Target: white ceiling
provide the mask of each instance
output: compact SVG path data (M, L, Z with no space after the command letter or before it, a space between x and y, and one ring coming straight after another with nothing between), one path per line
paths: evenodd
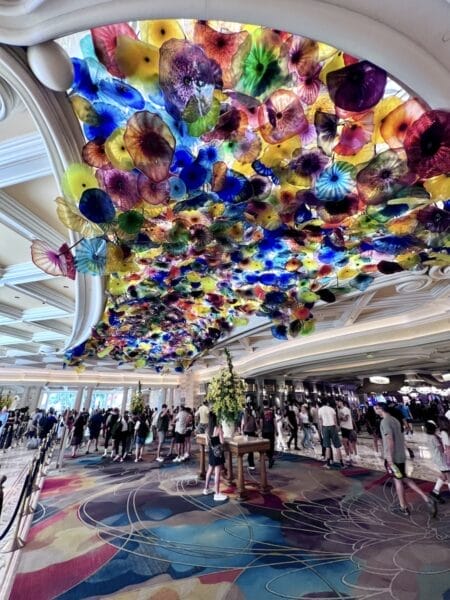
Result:
M59 134L50 140L49 133L41 124L52 122L38 83L25 101L33 104L30 111L11 93L3 78L11 82L10 50L5 60L0 48L0 383L3 373L18 371L22 377L34 369L60 370L62 381L66 375L61 369L61 352L68 343L82 340L101 313L101 284L88 278L75 283L62 278L51 278L34 267L30 257L30 242L37 237L57 246L70 237L56 218L54 200L59 192L55 176L80 147L81 136L74 119L58 121ZM31 5L25 1L0 2L0 43L24 45L62 36L69 32L88 28L90 24L125 20L124 10L129 17L156 16L215 16L250 22L257 13L261 22L311 35L377 62L425 97L429 103L448 107L450 96L450 6L443 0L434 0L424 3L419 0L387 1L335 0L331 2L279 1L270 8L264 3L245 18L256 2L154 2L152 6L137 0L127 3L112 0L101 3L61 0L57 3L42 0ZM198 379L207 379L223 358L221 347L226 346L231 349L236 364L243 375L273 375L299 378L336 379L375 373L422 372L439 374L450 369L450 269L434 269L430 276L409 273L380 279L369 291L341 298L336 304L321 306L316 312L318 326L315 334L288 343L272 338L269 325L260 319L252 320L252 326L236 332L194 366ZM89 364L89 370L115 368L105 361ZM54 100L67 110L59 94ZM352 36L345 35L345 27L352 28ZM403 55L407 48L414 48L413 54Z

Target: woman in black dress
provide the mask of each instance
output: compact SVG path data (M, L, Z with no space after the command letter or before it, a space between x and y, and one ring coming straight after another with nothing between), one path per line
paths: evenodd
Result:
M205 485L203 492L204 496L213 492L209 489L209 482L214 469L214 500L219 502L227 500L227 495L220 493L220 475L225 461L223 449L224 438L221 425L217 421L217 416L210 410L207 435L208 447L208 469L206 474Z

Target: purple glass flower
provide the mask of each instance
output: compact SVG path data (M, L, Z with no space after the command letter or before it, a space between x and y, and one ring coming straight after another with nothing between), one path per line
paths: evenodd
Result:
M387 79L387 72L367 61L362 61L347 66L341 69L328 73L326 80L330 96L336 106L344 110L354 112L360 112L365 111L376 105L383 95Z

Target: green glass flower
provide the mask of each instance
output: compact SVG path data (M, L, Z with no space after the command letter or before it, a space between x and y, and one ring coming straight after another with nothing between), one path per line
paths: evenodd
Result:
M277 56L274 51L261 44L254 44L246 58L243 60L242 71L242 76L240 82L240 86L243 92L252 96L258 97L271 90L278 85L281 84L282 78L281 70Z

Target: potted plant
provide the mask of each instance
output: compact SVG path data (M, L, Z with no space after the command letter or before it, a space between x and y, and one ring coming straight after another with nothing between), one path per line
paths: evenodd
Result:
M130 406L130 410L133 415L138 415L142 414L145 408L144 400L143 398L141 386L141 382L139 380L137 391L133 395L131 399Z
M216 375L211 380L208 386L206 398L222 425L225 437L232 437L234 431L236 419L244 408L245 402L246 385L244 380L239 377L234 370L230 353L226 348L225 353L227 361L227 367L223 369Z

